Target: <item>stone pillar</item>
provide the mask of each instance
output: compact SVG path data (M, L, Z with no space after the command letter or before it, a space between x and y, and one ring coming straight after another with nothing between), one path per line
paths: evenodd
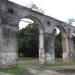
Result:
M8 6L7 2L8 4L8 0L0 0L0 64L1 68L2 66L6 67L11 66L16 66L17 62L17 50L16 52L17 48L17 43L16 34L16 30L14 26L14 28L10 25L8 23L8 11L7 4Z
M69 47L68 45L69 49L68 47L69 50L68 57L70 61L71 61L75 59L75 54L73 41L72 37L68 37L68 43Z
M18 55L17 54L17 47L18 49L17 44L16 32L15 27L13 28L9 26L3 26L0 30L0 37L1 35L0 39L1 43L0 41L1 46L0 55L0 66L4 66L7 67L10 66L8 67L12 66L16 66L17 64Z
M74 49L73 38L72 39L73 35L72 33L73 33L70 23L69 25L67 33L68 43L68 49L69 53L68 51L68 57L69 61L71 61L75 59L75 53Z
M63 56L63 61L68 61L68 56L69 50L68 47L69 49L68 43L68 39L66 33L64 33L66 34L62 33L62 44L63 54L62 52Z
M39 60L43 65L43 63L46 64L54 63L55 57L54 46L54 42L53 35L49 33L40 33L39 38Z
M46 63L45 62L45 56L44 43L44 35L45 34L41 33L39 35L39 62L42 64Z
M69 35L67 35L63 34L62 37L62 42L63 54L63 61L70 61L74 59L75 55L73 54L75 54L73 41L72 37L70 36L70 32Z
M51 33L44 33L44 43L45 55L45 60L47 64L52 63L54 63L55 57L54 44L54 35Z

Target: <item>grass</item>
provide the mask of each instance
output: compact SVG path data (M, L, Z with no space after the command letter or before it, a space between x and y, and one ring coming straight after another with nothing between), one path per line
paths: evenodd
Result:
M29 65L35 65L33 66L37 65L40 65L38 59L36 58L20 58L18 63L20 64Z
M47 64L41 64L37 62L39 62L38 59L28 58L29 59L25 58L21 58L23 59L19 58L22 60L19 60L19 64L25 65L21 67L23 67L36 68L34 69L42 70L48 68L53 68L51 67L55 68L58 68L62 66L70 66L75 65L75 60L70 62L63 62L63 60L61 59L57 59L56 58L55 63Z
M47 64L46 66L70 66L75 65L75 59L72 61L64 61L61 59L57 59L56 58L55 63L51 64Z
M68 65L72 66L70 65L75 65L75 60L70 62L63 62L63 60L61 59L57 59L56 58L55 63L51 64L41 64L37 63L40 62L35 58L20 58L18 63L19 65L18 66L20 67L15 67L5 68L1 68L0 66L0 71L2 72L11 73L18 74L22 74L30 71L26 68L31 68L29 67L34 68L35 68L35 67L41 70L42 69L47 68L45 67L49 67L62 66L70 66Z
M0 66L0 72L11 73L17 74L21 74L27 72L27 70L23 68L17 67L5 68L1 68Z
M40 65L38 59L32 58L23 58L21 59L20 57L19 63L22 64L29 65L40 66L41 64ZM65 66L71 65L75 65L75 60L66 62L62 62L64 61L61 59L55 59L55 63L47 64L43 64L43 66L48 66L46 65L51 66L64 66L67 65Z

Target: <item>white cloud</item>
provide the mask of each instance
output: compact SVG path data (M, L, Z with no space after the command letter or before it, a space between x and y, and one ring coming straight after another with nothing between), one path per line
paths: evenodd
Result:
M26 28L24 27L29 26L27 25L33 23L33 21L29 19L25 18L24 18L20 20L19 25L19 29Z

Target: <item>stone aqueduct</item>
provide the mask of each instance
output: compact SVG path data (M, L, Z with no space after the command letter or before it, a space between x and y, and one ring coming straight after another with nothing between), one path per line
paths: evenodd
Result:
M28 18L32 20L39 25L39 60L41 64L44 63L53 63L55 59L54 45L53 32L55 27L58 27L62 33L62 40L63 56L63 61L69 61L73 59L74 59L75 55L74 45L73 43L72 34L75 30L75 27L74 27L63 22L48 16L43 14L27 8L19 5L15 3L11 2L7 0L0 0L0 66L15 66L17 63L18 56L17 54L18 44L17 46L18 40L18 33L19 29L18 24L19 26L19 21L23 18Z

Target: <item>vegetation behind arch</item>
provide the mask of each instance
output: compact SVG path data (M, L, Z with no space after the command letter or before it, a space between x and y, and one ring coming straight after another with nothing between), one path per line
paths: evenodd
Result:
M39 36L39 32L38 25L33 23L34 24L30 24L25 28L21 29L19 32L19 47L18 48L19 56L32 57L38 57L38 50Z

